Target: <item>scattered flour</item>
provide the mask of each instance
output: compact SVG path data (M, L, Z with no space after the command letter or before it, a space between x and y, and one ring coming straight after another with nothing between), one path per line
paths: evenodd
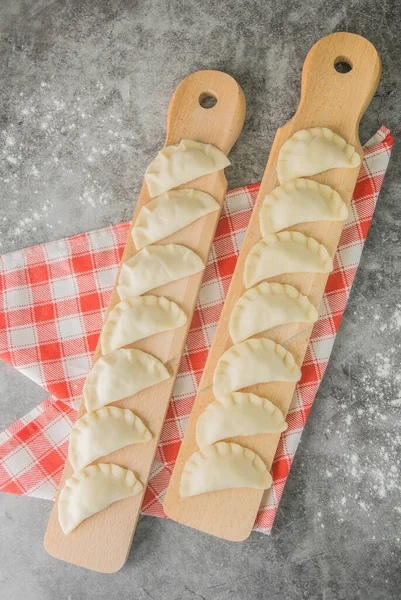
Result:
M386 320L386 328L380 327L376 331L386 331L386 335L394 338L387 350L380 342L376 345L377 351L370 356L368 354L347 366L347 374L349 378L349 398L340 395L336 414L343 426L339 428L332 424L325 429L327 439L333 438L329 454L331 458L324 471L331 494L329 501L330 510L340 523L348 522L354 524L360 521L373 532L381 532L385 511L394 511L401 515L400 498L401 494L401 379L399 343L397 339L401 330L401 306L397 305L395 309ZM358 386L354 385L352 375L355 368L358 372ZM335 486L331 483L332 479L336 482Z
M379 361L377 365L377 375L382 378L385 377L385 378L389 377L391 368L390 360L389 356L384 355L382 354L378 354L377 357L378 361Z
M71 205L68 194L88 209L111 204L115 192L110 183L108 173L120 174L121 188L116 192L124 195L126 187L133 188L127 174L128 164L132 171L133 130L129 123L120 118L120 109L118 104L109 105L110 96L120 97L124 103L130 100L130 85L128 80L114 81L87 83L89 89L82 88L77 95L74 86L56 94L51 81L39 81L36 89L29 94L18 92L14 109L14 118L0 134L0 181L3 196L13 209L24 206L23 215L11 210L12 218L8 222L0 218L0 238L21 245L20 237L33 231L50 229L64 221L59 219L65 206L65 215L70 215ZM35 211L30 210L29 198L36 196L43 198L40 210L35 197Z
M401 306L399 305L397 305L396 309L393 315L392 320L393 327L394 327L399 330L401 330Z

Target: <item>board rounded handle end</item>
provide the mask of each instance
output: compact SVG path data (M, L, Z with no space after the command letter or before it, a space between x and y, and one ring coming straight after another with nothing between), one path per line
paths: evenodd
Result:
M307 56L302 70L302 86L300 103L293 121L299 121L300 115L307 114L309 127L314 126L325 126L346 138L349 143L359 144L358 131L359 122L378 86L381 74L381 59L376 49L366 38L352 33L338 32L329 35L321 39L312 47ZM331 115L330 122L320 122L321 108L324 104L326 108L325 112ZM355 126L353 139L350 139L349 133L346 129L349 122L353 122ZM316 123L312 122L314 111L316 115Z
M227 155L238 138L244 124L246 108L245 97L241 87L234 78L223 72L212 70L202 70L191 74L180 83L173 94L169 106L168 112L166 145L178 144L184 136L184 126L186 137L198 141L199 131L204 131L209 142L224 152Z

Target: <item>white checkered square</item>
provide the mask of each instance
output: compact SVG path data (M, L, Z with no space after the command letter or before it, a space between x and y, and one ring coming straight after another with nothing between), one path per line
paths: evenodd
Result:
M64 418L60 418L52 424L46 428L45 433L48 438L53 444L58 445L68 439L68 437L71 431L71 427L70 422Z
M215 284L218 282L214 281L213 283L208 283L202 286L199 293L199 297L198 301L201 305L205 306L221 302L221 298L222 292L220 285Z
M57 329L58 329L60 339L63 340L80 337L84 334L80 318L78 317L71 317L63 319L56 320Z
M388 154L381 152L371 153L369 157L369 168L371 172L384 173L388 166L390 157Z
M204 328L205 338L207 339L208 343L209 347L210 346L214 338L217 328L218 324L217 323L214 325L208 326Z
M26 256L24 251L20 250L7 254L3 255L0 259L0 265L2 269L6 272L11 271L16 269L20 269L24 267L26 263Z
M64 259L68 257L71 253L70 245L67 240L60 240L48 243L43 246L44 252L49 262L53 262L60 259Z
M10 289L5 291L5 301L9 309L13 309L18 308L25 307L30 305L32 301L32 294L30 289L27 285L23 287L16 288Z
M59 300L67 298L75 297L78 292L77 286L74 278L68 277L69 278L57 279L53 280L51 287L51 292L53 300Z
M101 230L95 232L91 234L89 238L90 240L91 248L95 251L114 247L116 242L114 234L112 230Z
M332 350L334 342L334 337L332 334L327 340L322 338L314 340L310 344L315 359L320 362L324 362L328 360Z
M342 267L344 270L351 267L359 264L362 252L363 246L360 244L353 244L353 245L342 248L338 250L338 254L340 258Z
M289 456L293 456L294 455L299 444L302 433L302 430L298 430L294 431L289 431L287 435L285 437L285 442L286 452Z
M252 207L252 201L250 195L246 192L244 193L242 189L227 193L227 198L225 202L225 214L229 214L232 215L238 212L242 212L247 210Z
M9 332L10 341L15 348L34 346L37 342L35 334L35 331L33 327L23 327L25 328L11 329Z
M58 487L54 481L43 480L35 489L35 496L48 500L53 500Z
M246 229L234 232L233 236L233 240L235 244L236 249L240 249L241 248L246 235Z
M105 270L100 270L95 273L95 277L96 277L98 282L99 288L104 289L109 289L113 288L115 281L117 273L117 269L103 269Z
M22 446L19 448L4 459L4 464L8 471L12 474L16 476L22 473L32 465L33 459L31 454Z
M81 378L87 375L90 369L91 365L91 358L87 355L78 357L66 358L63 362L64 372L65 370L66 379L72 379Z
M178 397L182 396L186 397L190 397L196 393L196 383L192 374L188 373L189 374L181 375L177 376L175 384L173 390L173 396Z

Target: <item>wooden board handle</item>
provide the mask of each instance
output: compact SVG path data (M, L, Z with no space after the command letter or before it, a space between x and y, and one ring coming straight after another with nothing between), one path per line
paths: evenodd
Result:
M173 94L169 105L167 121L167 135L165 145L175 144L185 137L199 141L208 138L208 142L222 150L226 154L228 154L238 137L242 129L244 116L245 99L242 89L232 77L222 72L210 70L204 70L190 75L182 81ZM204 109L200 103L204 97L215 98L217 102L213 107ZM221 135L223 123L231 123L230 127L225 127L224 135ZM241 112L242 117L238 118Z
M381 62L380 57L373 45L366 39L358 35L340 32L332 34L319 40L310 50L303 65L302 78L301 99L296 113L293 119L287 123L287 127L296 124L297 129L302 128L302 116L306 115L308 119L308 127L323 125L333 130L340 135L346 138L348 142L359 146L358 130L360 120L371 100L377 88L381 74ZM336 70L335 65L340 62L347 63L351 68L350 72L341 73ZM322 110L326 119L324 123L320 121ZM317 116L314 120L313 113Z
M259 212L265 196L279 184L276 171L278 153L284 142L297 130L317 126L325 126L340 134L362 154L358 136L358 126L360 118L375 92L381 73L380 58L373 46L365 39L354 34L338 33L326 37L313 46L306 59L302 76L302 94L299 106L293 118L277 131L260 189L215 335L164 503L164 510L169 517L184 524L228 540L239 541L249 537L262 499L262 491L250 489L232 489L181 499L179 492L182 469L192 453L198 450L195 439L196 420L213 400L212 383L214 370L221 355L233 344L228 332L228 324L234 305L244 292L243 275L245 259L252 246L261 239L259 227ZM267 337L285 346L294 356L297 363L302 364L309 341L311 328L305 328L305 324L289 324L276 327L257 337ZM269 280L293 285L318 308L327 282L327 274L287 274ZM335 254L343 224L335 222L302 223L290 228L312 236L325 245L331 255ZM350 203L358 173L358 169L332 169L311 179L331 186L338 191L346 203ZM245 390L269 399L287 415L295 388L293 383L273 382L251 386ZM238 437L229 440L244 445L260 455L270 470L275 455L280 436L276 434L263 434L254 436ZM353 68L346 74L338 73L333 66L338 58L347 59Z
M149 293L165 296L182 307L188 318L186 327L152 336L129 346L150 353L165 363L171 375L170 379L114 404L119 407L131 409L143 420L153 434L152 442L129 446L102 458L98 462L113 462L123 467L134 471L146 488L179 365L198 295L203 272L157 288ZM178 143L183 137L212 144L228 154L241 131L245 116L245 101L243 93L236 81L227 74L216 71L200 71L189 76L179 85L172 97L168 112L168 128L166 145ZM45 548L52 555L68 562L102 572L114 572L121 568L128 555L145 492L138 496L115 503L85 521L67 537L62 533L58 520L57 510L58 494L51 514L45 538ZM196 252L206 264L220 214L217 210L159 242L183 244ZM224 172L220 171L197 179L182 186L206 192L212 195L221 206L224 200L227 184ZM150 199L147 186L144 182L131 226L134 224L140 210ZM129 232L121 263L135 255L137 251ZM200 105L200 97L206 93L212 93L217 99L216 105L208 110ZM105 317L120 300L115 285ZM73 472L67 459L60 487ZM99 343L94 356L94 362L102 355ZM86 409L82 406L78 416L82 416Z

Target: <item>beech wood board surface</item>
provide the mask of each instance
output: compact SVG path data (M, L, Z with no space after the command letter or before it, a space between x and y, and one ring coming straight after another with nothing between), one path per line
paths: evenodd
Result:
M300 104L293 118L277 131L259 192L205 368L194 405L164 502L164 510L169 517L181 523L227 540L240 541L249 537L262 499L263 491L252 489L232 489L208 493L181 499L179 492L182 470L191 454L199 450L195 440L195 428L198 417L214 399L212 391L213 374L218 360L233 343L229 335L228 326L230 315L236 302L245 291L243 276L245 259L253 245L261 239L259 227L259 212L265 196L279 185L276 170L278 154L282 144L297 131L317 126L324 126L334 131L355 147L362 159L363 154L358 135L359 121L377 89L381 73L381 61L376 49L364 38L350 33L336 33L323 38L312 47L304 63ZM256 337L267 337L281 344L294 355L297 364L302 365L312 329L304 324L289 324L276 327ZM293 285L319 309L329 274L301 273L284 275L267 280ZM342 229L342 222L316 222L295 225L289 228L311 236L326 247L332 257L335 253ZM331 169L310 179L329 185L339 192L344 201L349 205L360 169ZM268 398L287 415L295 387L295 383L276 382L251 386L243 390ZM275 455L280 434L262 434L254 436L238 437L228 439L256 451L270 470ZM353 69L347 73L338 73L333 65L340 61L347 61Z
M133 396L111 404L133 410L145 423L153 435L151 442L128 446L94 462L112 462L133 471L146 488L189 328L192 318L204 272L156 288L147 293L165 296L182 307L188 317L186 326L175 330L161 333L127 346L145 351L160 359L167 367L171 376L168 380L144 390ZM173 94L168 110L166 146L178 143L185 138L214 145L227 155L236 141L242 129L245 116L245 97L240 87L234 79L225 73L210 70L196 72L184 79ZM68 562L101 572L114 572L120 569L127 559L145 492L139 495L116 502L83 522L69 535L64 535L58 521L58 493L51 514L44 542L45 548L51 555ZM220 214L217 210L157 243L176 243L185 245L195 251L206 264ZM209 193L221 206L225 197L227 183L223 170L191 181L178 189L192 188ZM135 224L140 208L151 199L145 182L141 190L131 226ZM130 232L120 265L135 254L136 250ZM200 104L200 98L211 95L218 99L213 108L203 108ZM106 314L120 301L116 290L118 275ZM73 472L67 459L59 491ZM94 354L94 363L101 355L100 342ZM82 416L85 411L83 404L77 416Z

